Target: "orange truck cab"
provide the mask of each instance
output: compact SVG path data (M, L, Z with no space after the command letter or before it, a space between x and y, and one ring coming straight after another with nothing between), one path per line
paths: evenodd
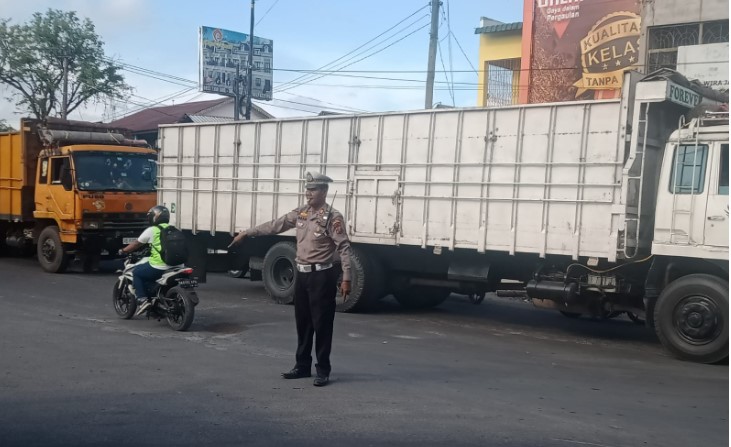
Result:
M103 125L76 121L54 120L49 118L45 123L22 118L19 132L0 133L0 253L19 252L30 252L35 245L38 260L43 269L49 272L64 272L75 256L81 260L85 271L91 270L102 256L114 256L119 248L135 239L146 228L146 212L156 204L157 152L147 147L143 140L130 140L125 129L110 129Z

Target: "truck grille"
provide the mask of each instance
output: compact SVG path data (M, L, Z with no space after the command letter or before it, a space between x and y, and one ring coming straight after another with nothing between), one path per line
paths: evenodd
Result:
M84 213L83 218L84 221L97 221L103 224L102 229L107 230L137 230L146 228L148 225L147 219L145 213Z

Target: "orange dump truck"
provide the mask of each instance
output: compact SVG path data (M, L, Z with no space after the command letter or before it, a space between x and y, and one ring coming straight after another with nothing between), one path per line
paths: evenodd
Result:
M12 253L30 253L35 245L38 260L43 270L59 273L65 271L70 261L77 257L83 262L84 270L91 270L102 256L116 254L117 250L140 234L146 226L145 213L156 203L157 153L142 141L130 140L125 129L110 129L103 124L49 119L45 122L22 118L19 131L0 134L0 255Z

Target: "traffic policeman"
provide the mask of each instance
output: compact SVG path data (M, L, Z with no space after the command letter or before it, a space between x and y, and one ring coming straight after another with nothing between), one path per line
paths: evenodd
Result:
M342 214L325 203L331 178L322 174L307 172L306 177L306 204L272 221L241 232L236 236L229 247L238 244L247 237L279 234L296 227L296 273L294 304L298 341L295 367L281 375L286 379L311 377L313 335L315 339L316 369L315 387L327 385L331 368L330 357L336 301L338 271L333 267L335 251L340 255L342 271L341 293L346 300L351 288L351 276L350 267L351 249Z

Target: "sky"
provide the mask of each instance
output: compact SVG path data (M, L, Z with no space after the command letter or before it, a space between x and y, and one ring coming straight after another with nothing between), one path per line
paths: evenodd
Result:
M274 101L259 104L276 117L309 116L322 110L375 112L419 109L424 107L429 38L429 0L256 0L255 35L274 40ZM68 118L92 121L108 121L147 106L215 99L219 96L200 93L195 84L184 81L198 81L198 30L201 25L249 33L251 0L211 0L207 2L183 0L0 0L0 17L11 20L11 24L24 23L35 13L51 8L72 11L91 20L103 42L106 55L122 63L164 74L157 79L124 70L125 81L135 89L129 102L100 102L73 113ZM439 35L440 42L436 70L447 70L452 74L436 73L434 103L473 107L477 102L477 75L479 35L473 34L483 16L506 22L522 21L522 0L442 0ZM303 75L298 70L316 70L339 59L337 63L327 66L330 71L363 58L337 73L317 79L303 77L294 88L279 92L286 82ZM9 91L0 89L0 117L15 127L23 115L8 98ZM408 20L355 52L351 52L410 16Z

